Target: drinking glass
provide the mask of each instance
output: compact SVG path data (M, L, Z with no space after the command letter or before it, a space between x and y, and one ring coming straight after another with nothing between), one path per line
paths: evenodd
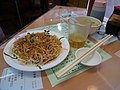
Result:
M84 47L86 39L87 39L91 25L91 20L87 19L89 18L79 17L74 17L76 18L71 18L68 20L69 34L69 42L71 47L74 48L79 48Z

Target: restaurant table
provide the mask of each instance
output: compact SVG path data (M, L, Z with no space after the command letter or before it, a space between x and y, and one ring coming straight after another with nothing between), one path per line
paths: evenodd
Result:
M120 58L114 54L119 50L120 50L120 41L118 40L109 44L101 46L101 48L112 56L110 59L98 65L93 67L86 71L67 80L53 87L52 87L46 74L45 71L42 71L42 78L43 86L43 90L120 90ZM16 36L17 35L21 33L25 32L30 29L40 27L49 25L56 24L61 21L59 17L56 16L62 12L66 12L66 11L70 12L75 11L83 12L84 10L86 13L86 9L73 7L55 6L55 7L43 15L38 18L33 22L28 25L24 28L18 32L17 32ZM5 61L3 57L3 51L4 47L10 39L9 40L3 43L0 47L1 47L0 52L0 75L2 74L2 70L5 68L9 67L7 63ZM97 42L96 40L90 37L87 38L95 43ZM55 13L59 13L55 15Z

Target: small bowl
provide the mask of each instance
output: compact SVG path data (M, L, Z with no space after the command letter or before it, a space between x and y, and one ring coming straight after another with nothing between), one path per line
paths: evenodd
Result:
M79 16L76 18L82 17L90 19L92 23L89 34L93 34L94 33L98 30L101 25L101 21L99 19L89 16Z
M100 64L102 60L101 55L96 51L94 52L90 55L81 61L81 64L88 66L95 66ZM76 58L80 55L84 53L85 51L89 49L90 48L79 48L75 53Z

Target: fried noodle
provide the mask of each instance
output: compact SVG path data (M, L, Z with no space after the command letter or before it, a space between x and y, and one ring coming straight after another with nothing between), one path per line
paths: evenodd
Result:
M37 65L43 65L53 60L60 55L61 50L62 46L61 47L61 42L57 37L56 35L50 35L49 33L43 32L41 33L31 33L33 34L28 33L25 37L20 38L16 41L14 43L12 49L12 54L18 57L18 61L19 63L24 65L28 64Z

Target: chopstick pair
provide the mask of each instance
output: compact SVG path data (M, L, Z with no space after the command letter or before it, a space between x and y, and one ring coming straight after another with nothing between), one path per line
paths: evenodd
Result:
M63 76L64 74L72 68L79 63L85 58L93 52L104 43L114 35L108 35L100 41L94 45L81 55L77 58L71 62L71 63L64 67L60 70L57 72L56 71L56 76L59 77Z

